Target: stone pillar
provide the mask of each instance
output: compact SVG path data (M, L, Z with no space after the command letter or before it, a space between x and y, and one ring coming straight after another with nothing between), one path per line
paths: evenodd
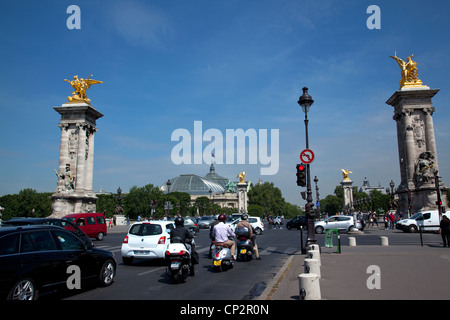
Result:
M70 213L85 212L91 212L95 211L97 199L93 191L93 166L94 144L94 134L97 130L95 121L104 115L97 111L91 105L84 103L67 103L59 107L54 108L61 116L61 121L59 125L61 132L61 137L59 161L59 169L57 173L58 178L56 191L52 196L52 217L61 217Z
M437 210L436 199L437 201L437 193L434 184L434 173L438 171L438 158L434 130L432 115L436 109L432 106L431 98L440 90L424 86L420 88L410 88L404 87L394 93L386 103L394 107L394 114L393 118L397 124L397 135L401 180L400 184L396 191L399 197L399 212L408 213L408 204L411 205L411 214L423 210ZM440 186L443 204L447 205L446 188L442 180ZM410 191L412 196L410 204L408 197L408 191Z
M248 211L248 201L247 190L248 184L244 182L244 183L239 182L237 185L238 201L238 212L241 213L247 213Z
M353 198L352 181L348 179L341 181L341 184L343 188L343 212L347 214L353 212L354 208L353 207Z

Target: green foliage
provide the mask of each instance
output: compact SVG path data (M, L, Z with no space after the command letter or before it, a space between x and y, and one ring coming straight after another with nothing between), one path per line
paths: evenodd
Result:
M151 205L155 199L158 204L157 215L162 217L163 211L163 206L162 202L163 196L162 192L159 188L155 187L151 184L144 185L146 186L140 187L134 186L130 189L128 194L124 195L122 203L123 203L124 214L131 219L136 219L139 215L142 217L150 217L151 213Z
M298 207L290 204L285 201L279 188L275 187L273 183L266 182L262 184L253 185L248 193L249 203L248 210L251 215L260 216L279 216L283 215L287 218L290 218L302 213Z
M38 193L36 190L29 188L20 191L19 194L7 195L0 197L0 205L6 209L3 212L2 220L7 220L13 217L45 217L51 214L51 193Z

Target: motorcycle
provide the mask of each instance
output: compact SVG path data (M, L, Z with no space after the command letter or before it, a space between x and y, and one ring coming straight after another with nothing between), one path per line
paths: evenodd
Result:
M244 227L245 228L236 228L235 232L237 239L237 259L243 261L249 261L252 259L254 252L254 247L252 242L250 238L250 234L248 228Z
M225 271L225 270L233 268L233 263L231 260L232 256L231 251L228 247L223 246L222 244L216 243L215 242L214 247L212 254L213 264L213 270L218 271Z
M165 253L165 257L167 262L167 268L166 272L171 278L175 282L181 282L185 280L188 275L194 276L195 274L194 264L191 258L192 247L196 245L193 239L191 243L191 248L188 248L185 244L181 243L171 243L169 244Z

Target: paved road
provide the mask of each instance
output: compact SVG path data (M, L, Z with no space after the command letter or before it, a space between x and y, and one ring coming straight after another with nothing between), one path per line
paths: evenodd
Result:
M111 233L102 241L96 241L94 246L114 252L119 263L116 280L112 286L105 288L93 288L77 294L73 294L64 298L72 300L101 300L105 299L138 300L144 299L157 300L248 300L253 299L263 291L266 285L275 275L283 265L290 255L299 250L300 246L300 239L299 232L284 230L267 230L257 238L260 251L261 260L253 260L249 262L236 262L234 269L223 272L213 272L211 268L212 260L207 258L209 244L208 231L202 229L196 238L197 249L200 255L200 264L196 266L196 276L188 277L184 283L178 284L172 284L170 280L165 274L165 267L162 261L136 262L129 266L122 265L120 253L121 243L125 233Z
M126 233L126 228L115 228L103 241L96 241L95 246L114 252L119 263L116 280L112 286L105 288L88 288L84 291L71 294L63 298L70 300L112 300L117 299L126 300L256 300L273 280L276 274L280 271L291 256L300 250L300 232L296 230L276 229L266 230L263 235L257 237L262 261L237 262L234 268L223 273L211 272L211 260L207 257L209 242L207 230L201 230L196 239L197 246L200 257L200 264L196 266L196 276L188 277L185 283L173 284L165 274L165 266L161 261L141 262L128 266L122 265L120 253L121 243ZM380 236L387 235L391 246L400 245L420 246L420 234L408 234L395 230L384 230L380 228L369 228L361 235L341 234L340 238L342 246L342 250L346 250L349 236L355 236L358 245L380 245ZM423 243L428 246L441 246L441 241L439 235L435 234L423 234ZM315 235L320 246L324 245L324 235Z

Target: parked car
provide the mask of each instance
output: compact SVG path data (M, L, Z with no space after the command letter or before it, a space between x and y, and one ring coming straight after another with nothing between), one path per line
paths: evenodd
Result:
M12 226L35 225L53 225L61 227L68 231L72 232L85 242L86 245L90 246L94 246L90 238L80 229L76 225L69 221L64 219L50 218L27 218L21 217L19 218L13 218L3 222L2 226Z
M431 232L435 232L439 231L440 225L440 218L438 210L432 210L430 211L426 211L418 212L409 218L400 220L396 224L396 228L401 230L405 232L417 232L422 227L422 231ZM448 217L450 216L447 213L444 214Z
M338 229L338 231L350 231L354 227L361 229L361 225L358 221L355 227L355 225L353 216L347 215L335 215L323 220L314 223L315 232L320 234L329 229Z
M306 216L302 215L300 215L295 217L286 223L286 227L289 231L290 230L293 228L301 229L300 228L300 227L307 228L307 221Z
M202 216L198 222L199 229L200 228L210 228L210 225L215 221L215 217L213 216Z
M133 224L130 228L126 237L124 238L121 249L122 260L125 265L131 265L134 259L152 259L165 258L165 252L170 241L170 231L176 227L172 221L146 221L144 222L138 222Z
M102 213L77 213L73 214L70 214L63 217L65 219L75 224L85 233L90 237L99 240L103 240L104 236L107 235L107 229L105 217Z
M264 225L261 220L260 217L248 217L248 221L252 227L256 235L261 235L264 230ZM241 218L238 218L231 223L229 224L232 230L234 231L236 226L241 220Z
M108 286L112 284L116 273L116 261L113 253L86 245L80 238L60 227L48 225L30 225L22 226L0 227L0 296L9 300L36 300L38 296L51 291L63 289L68 289L67 282L71 274L67 269L71 266L79 266L82 283L89 279L96 279L102 286Z

